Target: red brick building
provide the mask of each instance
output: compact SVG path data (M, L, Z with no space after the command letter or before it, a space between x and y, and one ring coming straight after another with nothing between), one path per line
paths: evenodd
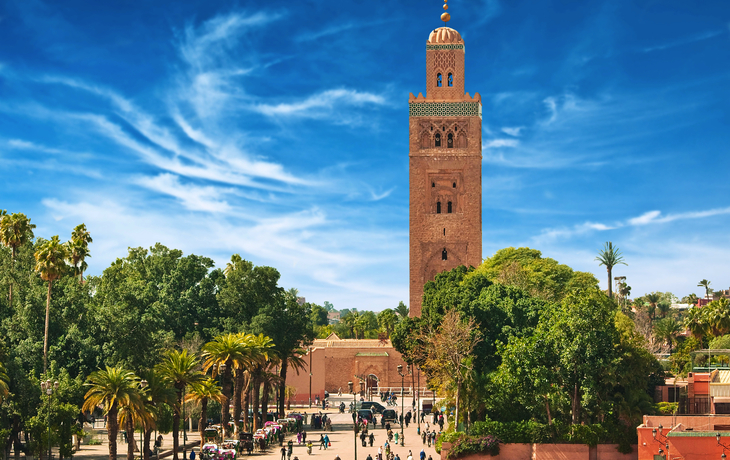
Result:
M446 26L432 31L426 43L426 94L410 95L409 103L410 279L410 316L420 316L423 286L438 273L462 265L477 266L482 262L481 175L482 150L481 135L481 97L477 92L473 97L465 92L465 42L457 31Z

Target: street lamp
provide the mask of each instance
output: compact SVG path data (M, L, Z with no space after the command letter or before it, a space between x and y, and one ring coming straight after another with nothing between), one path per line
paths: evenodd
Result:
M658 431L656 428L652 429L652 433L654 441L660 443L658 444L663 444L666 449L666 454L663 458L669 458L669 451L670 447L668 442L668 438L662 433L663 427L661 424L658 427ZM660 448L658 452L661 457L665 452ZM657 434L665 439L657 439ZM719 442L719 433L718 435L718 444Z
M723 451L721 456L721 460L726 460L726 457L725 450L728 449L730 450L730 446L724 445L726 444L721 443L721 433L717 432L716 437L718 445L722 447Z
M41 381L40 385L42 390L48 397L48 413L47 417L48 431L48 459L50 460L52 455L51 446L51 397L54 392L58 389L59 385L58 381L53 382L49 379L45 381Z
M144 424L142 420L140 420L141 433L140 440L140 460L144 460ZM142 391L143 393L144 391L148 385L148 381L144 379L140 381L140 387Z
M404 423L403 419L405 418L404 413L404 379L406 375L410 376L412 373L410 365L407 368L408 372L404 374L402 365L398 365L397 370L402 379L401 388L401 405L402 403L401 417L404 418L400 420L401 430L401 445L404 446Z
M220 363L218 367L219 367L219 372L221 389L225 396L224 383L224 375L227 367L225 363ZM223 425L223 421L221 418L221 437L220 441L223 441L224 434L228 427ZM245 415L245 425L248 426L248 412ZM229 404L227 397L225 402L225 404Z
M354 433L354 460L357 460L357 437L359 430L359 426L357 418L356 392L354 390L353 382L349 380L348 385L349 392L353 395L353 415L354 429L353 427ZM362 381L361 386L362 388Z

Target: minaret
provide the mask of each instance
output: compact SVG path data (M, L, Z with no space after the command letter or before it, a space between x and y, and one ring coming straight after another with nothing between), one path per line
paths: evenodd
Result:
M410 316L420 316L424 284L438 273L462 265L477 267L482 262L481 175L482 148L481 139L481 97L477 92L473 97L465 92L464 78L465 64L465 44L459 33L448 27L441 27L431 32L426 45L426 96L410 94L409 107L410 273ZM449 13L443 13L441 19L446 23L450 18Z

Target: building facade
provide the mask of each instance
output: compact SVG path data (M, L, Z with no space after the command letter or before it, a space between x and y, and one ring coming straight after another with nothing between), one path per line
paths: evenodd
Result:
M481 131L481 97L477 92L473 97L465 92L465 43L457 30L442 26L430 33L426 46L426 96L421 93L416 97L411 92L409 100L409 181L410 203L409 211L410 261L410 316L420 316L424 284L438 273L461 265L477 266L482 262L481 175L482 152Z

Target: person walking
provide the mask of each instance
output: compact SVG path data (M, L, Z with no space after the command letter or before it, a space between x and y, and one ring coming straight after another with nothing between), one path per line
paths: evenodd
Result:
M413 460L413 458L411 450L410 449L407 457L407 460Z
M378 460L382 460L382 447L379 446L377 456Z
M331 444L330 445L330 440L327 434L324 435L324 440L325 450L327 450L327 449Z
M192 448L189 456L190 460L195 460L196 456L195 452Z
M420 458L420 460L426 460L426 455L425 450L421 449L423 450L421 451L419 456Z
M290 442L287 448L287 459L290 460L292 460L291 459L293 452L293 444L290 440Z
M322 450L323 446L324 447L326 451L326 448L324 436L322 433L320 436L319 444L320 442L319 450Z
M286 448L282 446L280 451L281 453L281 460L286 460Z
M374 433L371 432L369 436L369 444L371 448L373 446L375 437L374 438Z
M372 456L369 454L368 455L366 458L366 460L373 460Z

